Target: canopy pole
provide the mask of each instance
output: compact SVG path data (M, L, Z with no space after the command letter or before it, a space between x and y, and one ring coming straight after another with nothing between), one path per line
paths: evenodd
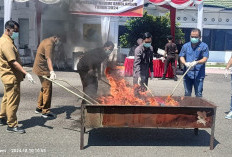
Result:
M39 46L41 38L41 24L42 10L41 2L37 0L36 3L36 15L37 29L37 39L38 45L36 46Z
M171 6L170 7L170 14L171 28L171 34L173 37L173 42L175 42L175 29L176 15L176 8L175 8Z
M198 17L197 24L197 28L201 30L202 36L203 38L203 2L199 4L198 7Z
M11 19L12 5L13 0L4 0L4 26L5 24L5 23Z

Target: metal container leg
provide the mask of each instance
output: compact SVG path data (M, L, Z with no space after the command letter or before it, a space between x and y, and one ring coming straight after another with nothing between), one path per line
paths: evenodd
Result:
M85 117L84 112L85 105L83 103L81 106L81 124L80 139L80 150L83 150L84 148L84 139L85 125L84 115Z
M210 150L213 150L214 148L214 137L215 125L216 113L216 109L215 107L214 112L213 121L211 129L211 133L210 142Z

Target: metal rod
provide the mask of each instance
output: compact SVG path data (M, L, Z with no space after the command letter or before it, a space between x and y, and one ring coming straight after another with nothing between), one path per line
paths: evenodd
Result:
M180 79L175 87L172 92L170 96L172 96L179 85L181 81L182 81L184 77L192 67L193 66L190 66L183 75Z
M64 82L71 86L73 88L77 90L81 93L83 94L93 101L94 103L99 104L98 102L85 93L77 88L73 86L65 80L61 79L55 79L55 80Z
M63 88L69 92L80 98L84 100L92 105L93 105L93 103L79 95L72 91L60 84L56 82L45 76L41 76L44 78L59 86Z
M109 86L112 86L110 84L105 81L101 79L99 80L101 81Z
M154 96L151 91L145 83L143 83L144 85L152 96L153 98Z

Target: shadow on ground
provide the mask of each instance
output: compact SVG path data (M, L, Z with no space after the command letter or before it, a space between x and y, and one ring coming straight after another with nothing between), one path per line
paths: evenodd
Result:
M22 124L24 129L32 128L33 127L37 126L46 127L50 129L53 129L53 127L45 125L46 122L50 120L54 120L56 118L45 118L41 117L41 114L38 114L38 116L31 117L30 119L24 120L19 122L19 124ZM66 119L70 119L71 118L71 114L78 109L80 109L80 107L70 106L64 106L60 107L52 109L51 110L54 114L58 115L64 113L66 113Z
M207 131L203 130L199 130L199 134L195 136L193 129L160 129L140 128L101 128L97 129L93 129L89 131L88 145L84 147L87 148L91 146L209 146L210 144L210 135ZM218 145L219 143L216 139L214 142L214 146Z

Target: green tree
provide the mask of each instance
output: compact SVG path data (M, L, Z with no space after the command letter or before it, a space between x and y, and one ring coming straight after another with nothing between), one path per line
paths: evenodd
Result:
M142 37L142 34L146 32L150 32L153 36L152 41L152 46L154 47L154 51L155 51L159 48L165 49L164 48L164 47L167 42L167 35L171 35L170 24L170 20L169 13L168 13L164 16L157 16L149 15L145 12L143 17L137 18L131 18L127 21L125 25L127 29L125 33L119 37L120 39L120 46L123 47L131 47L135 44L136 44L137 39ZM184 33L181 30L181 29L177 27L178 24L176 24L176 29L175 36L176 39L182 39L182 41L184 37Z

